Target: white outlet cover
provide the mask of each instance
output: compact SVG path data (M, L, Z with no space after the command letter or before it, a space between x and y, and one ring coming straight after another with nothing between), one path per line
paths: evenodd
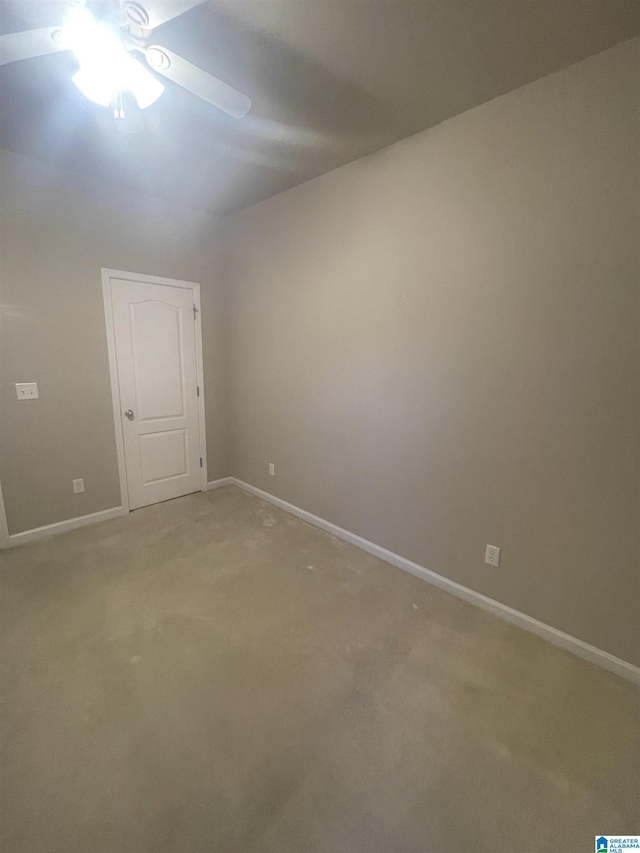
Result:
M500 563L500 558L501 550L498 546L487 545L486 548L485 559L485 563L486 563L495 567L499 567Z
M84 480L81 478L72 480L73 489L74 493L78 494L84 492Z
M39 397L37 385L36 383L16 383L15 386L18 400L38 399Z
M269 463L269 475L274 476L275 474L275 467L274 463Z

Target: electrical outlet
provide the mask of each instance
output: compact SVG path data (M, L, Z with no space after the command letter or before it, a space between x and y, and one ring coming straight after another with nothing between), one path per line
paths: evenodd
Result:
M39 397L36 383L15 383L17 397L19 400L38 399Z
M501 550L498 546L487 545L486 548L485 559L485 563L486 563L495 567L499 567L500 563L500 556Z
M269 463L269 475L274 476L275 474L275 467L274 463Z
M72 480L73 488L73 492L77 494L84 492L85 489L84 484L84 480L81 478Z

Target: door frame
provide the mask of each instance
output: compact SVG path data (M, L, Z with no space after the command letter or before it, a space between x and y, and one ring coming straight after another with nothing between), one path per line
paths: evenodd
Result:
M201 491L205 491L207 484L207 456L205 410L204 374L203 363L200 291L199 283L191 282L105 268L101 269L106 331L117 455L122 509L126 512L130 511L124 448L124 436L122 423L120 393L117 366L116 344L112 297L112 279L122 279L138 283L176 287L192 290L194 303L196 309L195 326L195 338L197 382L200 392L198 399L198 415L200 446L200 454L202 458L201 479Z

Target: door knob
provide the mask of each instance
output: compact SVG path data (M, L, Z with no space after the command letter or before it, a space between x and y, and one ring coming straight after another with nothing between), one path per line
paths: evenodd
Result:
M131 421L132 421L134 417L134 413L132 409L127 409L124 413L127 418Z

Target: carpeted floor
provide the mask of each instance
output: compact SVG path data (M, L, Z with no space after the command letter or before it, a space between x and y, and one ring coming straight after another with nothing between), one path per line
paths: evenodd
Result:
M638 832L638 691L626 682L450 596L232 487L142 509L125 517L2 553L2 850L7 853L435 853L591 851L595 834Z

